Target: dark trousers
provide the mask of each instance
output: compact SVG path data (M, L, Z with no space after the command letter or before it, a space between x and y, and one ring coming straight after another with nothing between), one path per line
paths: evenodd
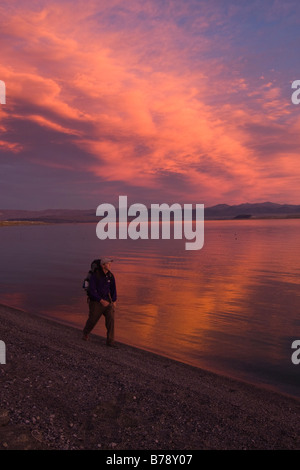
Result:
M83 331L84 334L87 335L91 332L96 325L103 313L105 319L105 324L107 331L107 343L114 343L114 306L111 302L108 307L104 307L100 302L89 300L89 316Z

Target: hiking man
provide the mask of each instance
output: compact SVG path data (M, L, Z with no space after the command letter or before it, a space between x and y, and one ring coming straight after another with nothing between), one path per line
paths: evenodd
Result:
M114 320L115 304L117 299L116 284L114 276L110 270L111 263L113 260L108 258L104 258L100 260L99 266L92 274L89 281L88 293L89 305L89 316L83 331L83 335L82 339L87 340L90 333L96 325L103 313L105 319L105 324L107 331L107 335L106 346L117 348L114 342Z

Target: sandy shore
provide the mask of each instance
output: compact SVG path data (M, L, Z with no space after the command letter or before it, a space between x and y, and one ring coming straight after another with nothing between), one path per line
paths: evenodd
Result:
M88 342L82 341L80 330L4 306L0 306L0 339L6 343L6 364L0 365L1 387L0 422L0 449L55 449L78 450L82 449L119 450L140 450L269 449L300 449L299 424L300 400L289 397L224 377L119 343L117 350L106 347L104 338L92 335Z

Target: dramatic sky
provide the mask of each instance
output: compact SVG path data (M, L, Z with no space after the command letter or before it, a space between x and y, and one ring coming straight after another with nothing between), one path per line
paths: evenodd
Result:
M300 204L300 106L291 103L292 82L300 78L299 52L300 38L300 2L296 0L62 0L41 1L2 0L0 6L0 79L6 83L6 104L0 104L0 209L93 208L104 202L117 203L118 195L127 195L130 203L202 203L208 206L220 203L234 204L265 201Z

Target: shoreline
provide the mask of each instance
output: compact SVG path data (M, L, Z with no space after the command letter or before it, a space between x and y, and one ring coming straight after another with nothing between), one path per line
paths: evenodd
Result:
M219 450L262 449L267 450L300 449L299 424L300 402L297 398L211 372L150 352L117 342L119 349L113 350L105 346L105 338L93 334L88 342L81 341L81 331L73 327L8 306L0 305L1 339L6 344L6 364L0 365L1 385L0 424L0 449L99 450Z
M17 226L29 226L44 225L85 224L97 224L100 220L74 220L76 221L68 220L53 220L49 221L46 219L36 219L28 220L0 220L0 227ZM277 215L263 216L257 215L249 217L233 216L235 217L210 217L204 218L204 222L211 222L242 221L275 220L295 220L300 219L300 214L288 214L284 215ZM116 221L117 225L120 221ZM131 219L128 219L129 224Z

